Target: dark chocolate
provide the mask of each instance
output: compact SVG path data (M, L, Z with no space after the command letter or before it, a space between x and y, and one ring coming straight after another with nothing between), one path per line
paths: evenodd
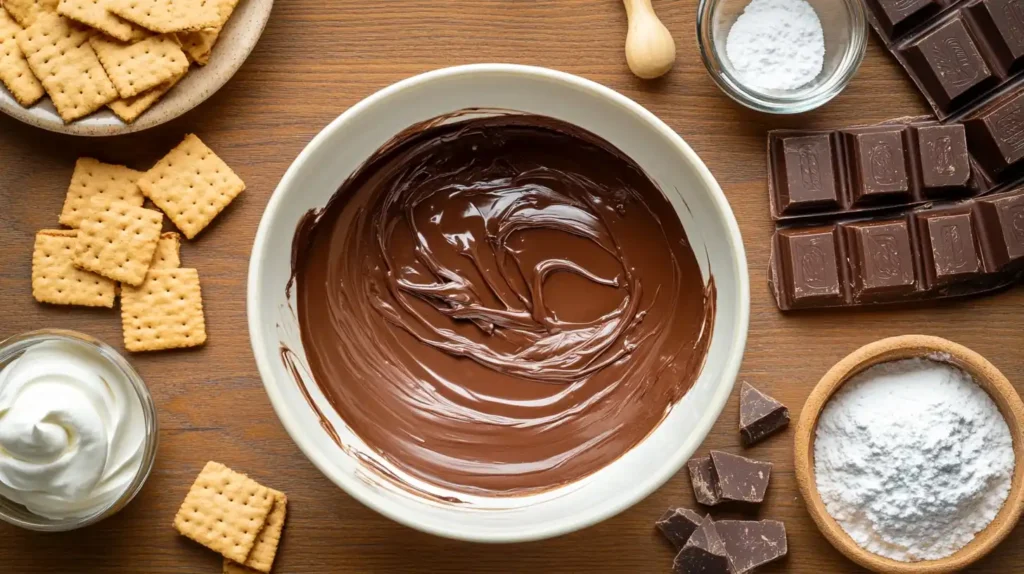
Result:
M967 5L965 9L979 34L985 41L993 56L1004 70L1013 71L1020 67L1024 53L1024 4L1019 0L982 0Z
M715 525L710 516L706 516L674 559L673 571L678 574L732 574L733 568L725 544L717 532Z
M719 504L721 500L717 492L711 457L708 455L700 457L695 457L689 460L687 464L692 486L696 501L701 504L709 506L713 506Z
M788 553L788 546L785 526L783 522L772 520L755 521L721 520L715 522L716 532L724 543L732 565L734 574L743 574L761 566L780 559Z
M979 51L978 44L962 16L958 14L915 39L900 50L908 70L937 109L949 113L999 83L998 79Z
M885 38L897 38L939 13L943 6L944 2L937 0L864 0L873 22Z
M695 511L684 508L668 509L657 522L656 526L668 541L678 550L683 547L704 519Z
M979 162L993 177L997 177L1024 160L1024 92L1018 92L982 110L964 123L969 143Z
M1024 273L1024 187L971 200L919 208L903 215L844 221L825 226L784 228L777 230L772 242L772 253L769 269L769 284L781 310L913 302L983 294L1004 288L1018 281Z
M957 123L943 125L931 119L907 119L880 124L829 131L813 130L777 130L770 133L768 147L770 209L773 219L781 222L808 219L820 220L887 209L916 206L935 199L958 199L979 195L1003 184L1004 174L979 170L978 176L973 175L978 162L973 159L964 125Z
M718 498L722 501L731 501L757 505L763 501L769 484L772 467L772 463L754 460L748 458L719 451L711 451L713 482Z
M788 408L780 402L758 390L748 383L744 381L741 386L740 395L740 431L744 444L748 446L755 444L770 435L786 427L789 423L790 417Z

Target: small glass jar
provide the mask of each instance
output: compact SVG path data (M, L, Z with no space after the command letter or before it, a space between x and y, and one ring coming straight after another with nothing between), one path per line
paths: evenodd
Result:
M139 492L149 476L155 460L158 443L158 423L156 410L150 392L140 376L123 356L110 346L92 337L69 330L45 329L14 336L0 343L0 371L32 347L43 342L58 340L82 346L104 359L116 370L123 374L130 383L141 405L146 433L141 463L135 475L120 496L111 503L88 516L59 519L46 518L33 513L22 505L0 496L0 520L30 530L50 532L68 531L88 526L115 514L126 506Z
M865 10L861 0L807 0L817 13L822 25L825 47L823 69L812 81L794 90L759 90L744 84L734 70L726 54L726 42L731 28L751 0L701 0L698 8L697 23L697 37L702 58L710 76L726 94L736 101L750 108L764 112L780 114L793 114L812 110L831 100L847 86L859 68L865 54L868 28Z

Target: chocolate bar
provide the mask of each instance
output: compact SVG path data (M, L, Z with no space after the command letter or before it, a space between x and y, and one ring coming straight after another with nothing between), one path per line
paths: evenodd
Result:
M887 47L906 70L941 120L965 114L1003 90L1020 90L1022 86L1021 72L1024 68L1024 5L1017 0L866 0L869 20Z
M1024 270L1024 188L960 202L918 209L897 217L888 216L850 220L824 226L781 228L773 236L769 276L769 284L781 310L869 305L930 300L987 293L1009 286L1019 280Z
M718 499L722 501L730 501L748 504L760 504L764 499L768 486L773 465L769 462L759 461L720 451L711 451L710 455L712 462L713 482Z
M875 125L824 131L778 130L770 132L768 150L770 210L774 220L787 221L805 218L824 219L882 210L919 205L933 200L971 197L990 190L1024 166L1024 144L1019 151L1011 144L1002 143L1006 153L981 165L972 156L971 142L985 155L1006 140L991 136L990 126L1000 126L1000 116L974 120L970 128L958 123L943 125L933 120L897 120Z
M704 519L699 514L692 510L684 508L668 509L657 522L656 526L676 550L680 550L686 543Z
M710 516L707 516L689 538L674 560L673 571L678 574L731 574L733 571L731 559L727 552L725 544L719 535Z
M716 531L725 545L727 553L731 560L732 574L743 574L754 570L759 567L782 558L788 553L787 537L784 523L773 520L752 521L734 520L719 520L714 523Z

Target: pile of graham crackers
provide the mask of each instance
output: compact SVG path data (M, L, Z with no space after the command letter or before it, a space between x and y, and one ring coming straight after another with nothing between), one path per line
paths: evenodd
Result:
M210 461L196 479L174 519L174 527L178 532L223 556L223 574L248 574L254 572L270 573L276 556L286 517L287 498L284 493L263 486L243 474L234 471L219 463Z
M192 63L206 65L222 29L232 14L239 0L0 0L0 79L22 106L29 107L48 94L62 119L69 123L107 106L126 123L131 123L163 97L188 71Z
M189 240L203 230L245 187L244 182L196 136L189 133L181 143L146 173L88 158L78 160L59 222L69 228L41 230L36 236L32 267L32 289L35 300L44 303L112 308L120 286L121 312L125 348L130 351L148 351L199 346L207 340L198 270L180 267L180 235L175 232L162 233L164 213ZM160 210L142 207L147 198Z

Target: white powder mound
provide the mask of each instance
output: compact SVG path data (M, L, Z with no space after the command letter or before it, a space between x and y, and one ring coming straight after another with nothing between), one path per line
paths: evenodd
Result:
M825 48L823 30L819 18L811 5L805 0L752 0L730 29L726 43L726 56L740 79L745 85L758 90L794 90L812 81L823 69Z
M994 519L1008 496L1014 468L1014 455L1009 428L991 397L965 372L953 366L926 359L910 359L880 364L852 377L827 404L818 423L814 450L817 487L828 511L859 546L879 555L905 562L941 559L964 547Z

